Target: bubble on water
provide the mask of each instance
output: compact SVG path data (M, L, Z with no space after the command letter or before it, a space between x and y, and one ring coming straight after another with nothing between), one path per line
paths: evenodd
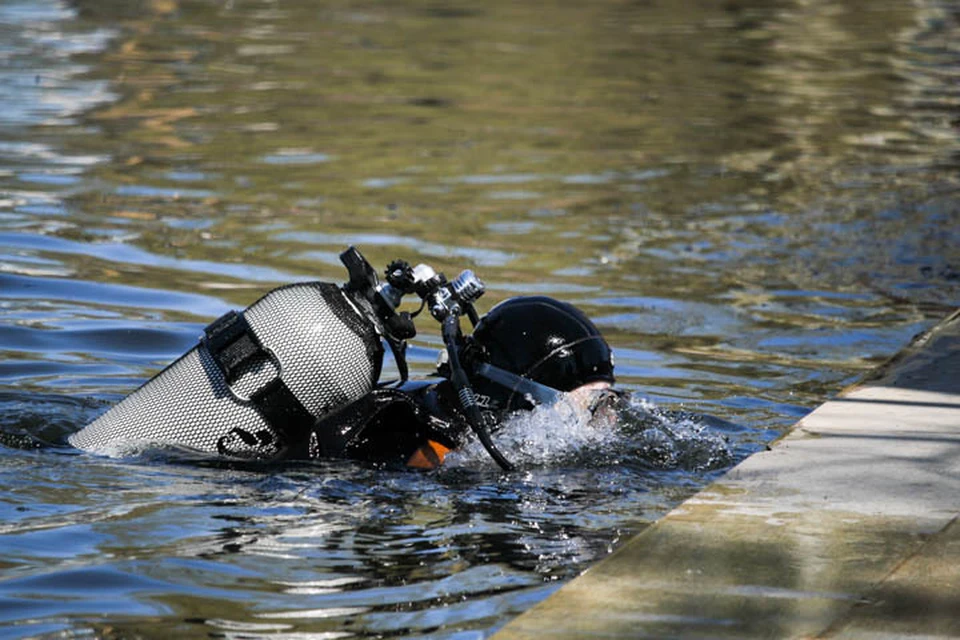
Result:
M612 409L593 415L580 405L562 401L550 406L539 406L528 412L520 412L507 418L493 436L496 445L510 461L521 467L576 465L591 466L632 463L657 469L681 469L691 471L709 471L729 466L733 458L725 436L713 430L696 414L664 410L646 399L623 393ZM471 437L465 445L447 456L447 467L472 467L493 465L491 458L476 438Z

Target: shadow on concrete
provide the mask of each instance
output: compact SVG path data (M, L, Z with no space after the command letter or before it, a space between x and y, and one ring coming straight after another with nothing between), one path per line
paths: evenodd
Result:
M863 384L931 392L960 394L960 311L956 311L928 333L919 336L908 346L875 372L864 379Z
M914 400L897 400L869 399L838 397L833 399L832 402L856 403L882 404L891 405L902 405L937 408L954 409L960 408L960 395L958 395L956 403L946 402L930 402Z

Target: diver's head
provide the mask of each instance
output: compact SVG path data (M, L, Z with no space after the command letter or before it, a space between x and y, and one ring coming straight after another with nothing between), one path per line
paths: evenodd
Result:
M607 388L614 383L613 358L610 348L596 327L584 313L572 305L544 296L513 297L497 305L481 319L467 343L465 351L472 386L479 399L498 417L515 410L531 409L538 404L551 404L565 393L583 389Z

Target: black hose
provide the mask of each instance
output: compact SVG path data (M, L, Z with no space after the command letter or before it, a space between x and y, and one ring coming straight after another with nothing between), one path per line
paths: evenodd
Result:
M472 327L476 327L479 322L479 317L477 313L475 308L472 303L464 303L463 305L465 308L467 315L471 322Z
M468 423L486 450L499 466L505 471L513 471L515 468L495 446L486 428L467 376L461 365L457 346L457 340L459 329L459 315L454 312L448 315L442 324L442 335L447 349L452 380Z

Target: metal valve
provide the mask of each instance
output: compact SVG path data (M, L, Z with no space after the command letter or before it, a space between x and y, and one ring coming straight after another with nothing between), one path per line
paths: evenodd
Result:
M485 287L482 281L476 276L472 270L466 269L451 284L453 292L458 299L465 302L473 303L482 296L485 291Z

